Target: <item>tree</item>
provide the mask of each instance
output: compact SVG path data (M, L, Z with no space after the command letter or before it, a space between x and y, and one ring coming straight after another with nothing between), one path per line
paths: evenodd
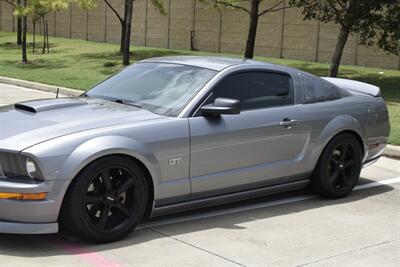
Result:
M255 45L257 32L259 18L269 13L275 12L291 7L284 5L285 0L280 0L276 1L273 5L269 6L262 10L260 10L261 3L267 1L261 0L199 0L206 3L213 3L217 7L225 7L233 9L241 10L249 14L250 20L246 48L244 56L246 58L253 58L254 56ZM251 4L249 9L247 3Z
M385 10L394 8L392 7L398 4L398 0L312 0L289 0L289 4L303 8L302 12L305 20L314 19L326 23L332 22L338 24L340 28L334 52L331 61L331 65L329 73L330 78L337 76L345 45L351 33L359 33L361 44L372 45L380 30L384 19Z
M21 16L17 16L17 44L20 45L22 44L22 18ZM21 5L21 0L16 0L16 2L13 1L15 0L5 0L5 2L9 4L15 9L16 7Z
M121 25L120 53L122 53L123 57L123 65L129 65L130 55L130 45L131 33L133 10L133 2L136 0L124 0L124 6L123 17L113 6L109 0L103 0L105 3L116 16ZM77 0L77 1L81 8L88 9L96 6L98 0ZM163 3L163 0L151 0L152 4L159 10L161 14L166 14Z
M380 28L378 40L378 46L388 52L394 54L399 55L400 53L400 0L398 0L396 4L391 6L386 9L379 23Z
M67 9L69 4L68 0L30 0L29 7L29 12L32 16L33 30L33 51L34 53L35 46L36 24L37 22L41 22L43 35L43 40L42 53L49 53L48 29L48 25L47 16L49 13Z
M21 18L21 42L22 62L23 64L27 63L27 44L26 40L27 28L27 16L29 12L27 0L20 0L19 2L13 3L15 11L14 10L14 15ZM11 3L11 0L7 2Z
M32 15L35 22L39 18L41 18L43 22L43 33L44 37L43 44L43 49L42 51L44 54L47 46L47 51L49 50L48 41L48 26L45 16L52 11L56 11L68 8L69 0L20 0L15 3L15 8L14 15L22 18L21 28L22 34L22 43L21 47L22 55L22 63L27 63L27 43L26 39L27 29L27 16ZM6 1L12 1L8 0Z
M17 16L17 44L20 45L22 44L22 20L21 16ZM17 0L17 5L20 5L21 4L21 0Z

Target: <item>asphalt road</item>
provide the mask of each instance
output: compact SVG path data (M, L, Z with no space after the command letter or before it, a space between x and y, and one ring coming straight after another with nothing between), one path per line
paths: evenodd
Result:
M88 244L78 240L67 241L56 235L30 236L0 235L0 266L178 266L366 266L400 266L400 161L382 158L379 162L363 170L359 184L349 197L339 200L326 200L313 195L306 191L300 191L233 204L170 216L147 222L123 241L105 245ZM54 94L30 90L0 84L0 103L5 104L35 98L54 97Z

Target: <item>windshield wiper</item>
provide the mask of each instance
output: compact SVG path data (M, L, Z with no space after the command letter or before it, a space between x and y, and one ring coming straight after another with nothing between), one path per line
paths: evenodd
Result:
M140 105L134 102L130 101L125 101L120 99L116 99L115 102L126 105L137 107L141 109L142 109L144 108Z

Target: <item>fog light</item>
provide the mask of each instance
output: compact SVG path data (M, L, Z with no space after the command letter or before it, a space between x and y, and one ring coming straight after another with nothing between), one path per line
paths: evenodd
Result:
M0 193L0 199L6 199L25 200L43 200L45 199L47 194L45 193Z

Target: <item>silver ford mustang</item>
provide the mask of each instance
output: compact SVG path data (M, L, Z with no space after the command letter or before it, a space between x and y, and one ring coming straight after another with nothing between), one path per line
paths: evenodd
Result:
M94 87L80 97L29 101L0 108L0 232L26 234L54 233L60 230L97 242L110 242L123 238L145 219L164 214L240 200L310 186L314 192L329 198L339 198L348 195L356 184L362 167L377 160L387 144L389 132L388 112L378 87L368 84L349 80L317 77L299 70L277 65L248 60L206 57L166 57L149 59L130 66Z

